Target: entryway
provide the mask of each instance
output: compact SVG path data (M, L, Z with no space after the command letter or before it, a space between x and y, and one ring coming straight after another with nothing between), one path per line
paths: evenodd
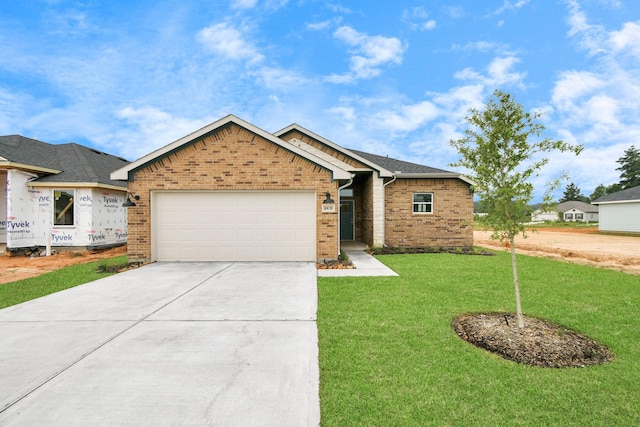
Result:
M340 200L340 241L349 241L354 240L354 200Z

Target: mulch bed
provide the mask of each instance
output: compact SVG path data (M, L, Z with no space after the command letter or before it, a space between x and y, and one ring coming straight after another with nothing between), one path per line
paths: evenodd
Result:
M558 368L573 367L583 367L603 364L612 360L614 356L611 350L591 339L576 332L541 319L525 316L524 320L525 328L518 328L515 314L505 313L476 313L459 315L453 322L453 327L458 336L476 346L496 354L508 360L533 366Z
M331 261L317 262L317 269L356 269L355 265L349 260L329 260Z
M495 253L478 247L380 247L378 248L372 248L368 250L370 254L377 255L410 254L444 253L466 255L495 256Z

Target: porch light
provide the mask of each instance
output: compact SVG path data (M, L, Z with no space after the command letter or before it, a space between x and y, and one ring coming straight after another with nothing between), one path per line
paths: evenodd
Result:
M323 204L331 204L335 203L333 199L331 199L331 196L329 192L326 193L326 198L323 202Z
M141 196L135 195L132 193L128 193L127 196L127 200L123 203L122 207L127 207L125 208L131 207L135 207L136 205L136 203L132 201L130 197L132 197L136 200L139 200Z

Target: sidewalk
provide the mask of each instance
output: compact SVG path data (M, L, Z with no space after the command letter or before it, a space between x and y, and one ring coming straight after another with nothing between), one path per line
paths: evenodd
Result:
M354 277L393 276L399 275L371 255L365 251L367 245L357 242L341 242L341 249L345 251L349 258L356 267L355 269L324 269L318 270L318 277L343 277L347 276Z

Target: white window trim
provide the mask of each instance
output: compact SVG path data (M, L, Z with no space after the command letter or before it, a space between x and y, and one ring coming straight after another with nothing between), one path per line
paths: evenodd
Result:
M434 211L434 193L432 192L416 192L412 193L412 213L418 215L432 215ZM415 202L415 195L417 195L418 194L429 194L431 197L431 202ZM430 211L428 212L423 212L415 211L415 206L417 205L426 205L430 206Z

